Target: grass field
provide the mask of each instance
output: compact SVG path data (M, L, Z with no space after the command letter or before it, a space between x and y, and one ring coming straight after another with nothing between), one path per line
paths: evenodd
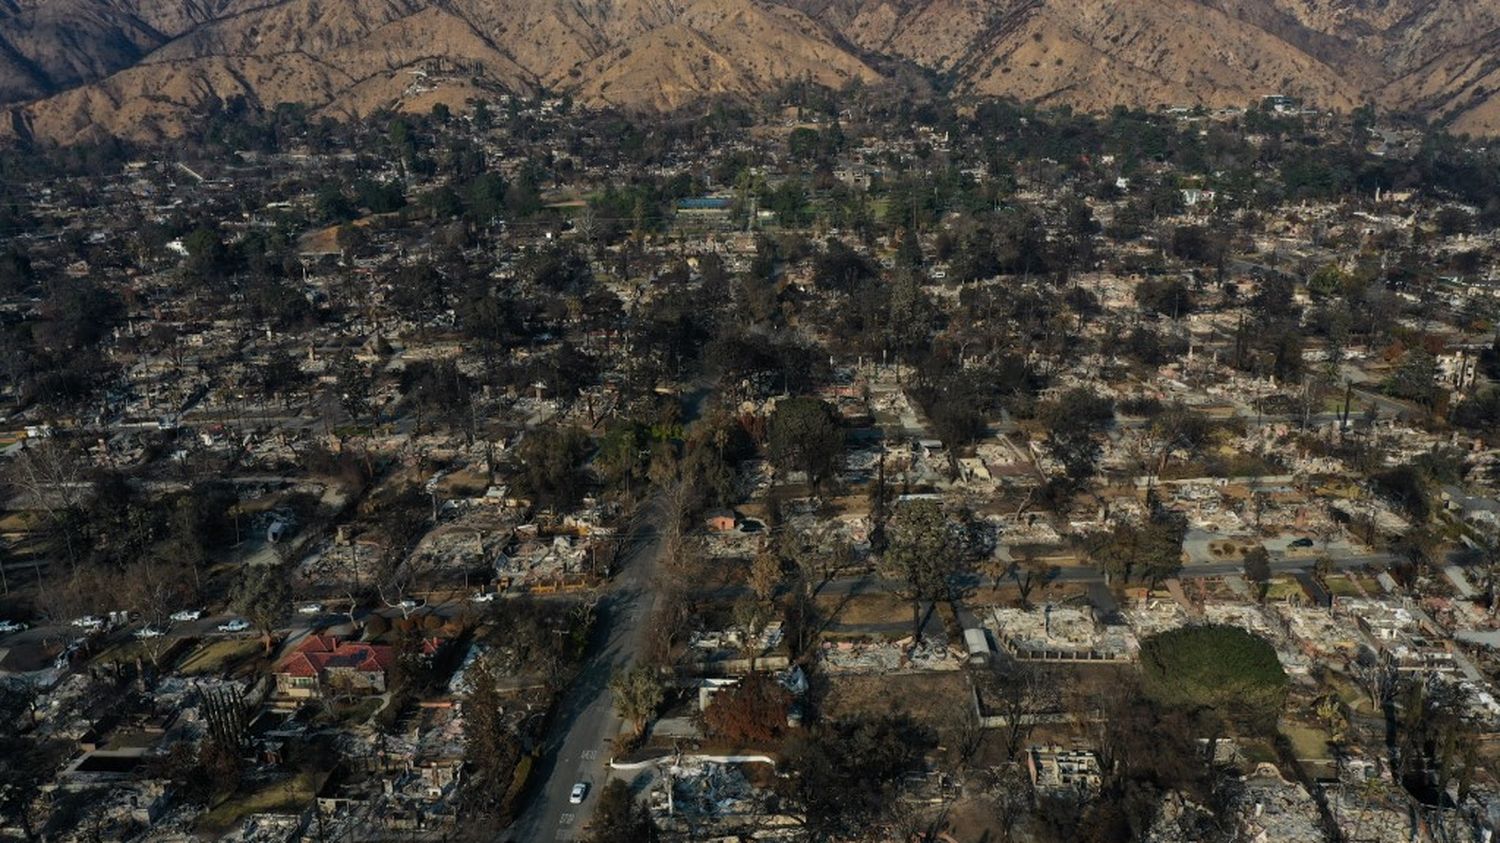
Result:
M1329 757L1328 733L1323 729L1298 722L1283 720L1279 728L1282 734L1289 740L1298 759L1303 760L1323 760Z
M118 644L99 654L95 659L95 663L106 664L116 663L120 664L133 663L137 656L149 660L149 657L142 642L134 640L130 640Z
M337 703L334 707L334 715L339 723L346 726L351 726L365 723L381 708L385 701L382 697L367 697L349 701Z
M1329 575L1324 581L1327 588L1332 595L1343 597L1357 597L1361 596L1360 590L1348 577L1340 575Z
M1295 579L1287 578L1279 578L1271 580L1266 597L1267 601L1279 601L1294 595L1306 597L1300 585Z
M820 595L816 601L820 611L838 623L854 625L866 624L911 623L911 603L887 592L877 591L854 596L836 595Z
M898 711L908 714L920 722L936 728L947 727L958 709L971 706L972 693L967 676L956 671L952 672L885 676L842 676L831 679L823 704L825 716L831 718L860 714L882 714Z
M310 804L317 792L324 774L304 772L292 778L268 784L248 792L230 794L198 819L197 830L218 835L232 829L247 816L258 813L299 813Z
M179 667L179 672L186 675L218 674L240 663L258 656L262 650L261 641L254 639L226 639L207 643L189 655Z

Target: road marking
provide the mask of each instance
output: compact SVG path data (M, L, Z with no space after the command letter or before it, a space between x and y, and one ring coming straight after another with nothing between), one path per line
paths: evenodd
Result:
M575 813L568 812L560 815L559 825L563 826L567 826L572 824L575 818Z
M599 751L596 749L582 751L582 760L589 761L597 760L599 756Z

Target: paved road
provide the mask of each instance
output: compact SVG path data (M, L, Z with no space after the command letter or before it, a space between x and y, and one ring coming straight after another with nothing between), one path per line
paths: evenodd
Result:
M660 513L648 508L632 534L632 549L611 593L601 604L601 611L613 613L600 616L600 627L611 629L609 641L597 643L595 659L621 647L629 657L638 651L644 622L649 610L656 559L655 519ZM40 643L50 640L73 641L87 636L82 629L61 622L40 624L23 632L0 635L6 646ZM227 634L217 630L218 625L235 617L231 614L207 614L198 621L170 624L167 637L257 637L256 630ZM818 594L839 597L880 592L888 585L872 574L837 577L819 586ZM347 622L347 615L330 610L314 615L289 614L286 624L276 630L283 641L316 628ZM1334 556L1334 567L1341 570L1370 568L1384 569L1396 560L1392 554L1377 551ZM1244 571L1241 561L1186 563L1179 576L1183 579L1239 575ZM1057 567L1050 581L1098 584L1105 580L1096 566L1068 565ZM1273 572L1281 574L1304 572L1313 569L1315 556L1286 557L1273 553L1271 563ZM727 586L702 590L699 596L729 599L749 593L748 586ZM467 600L430 604L421 610L447 617L465 610ZM398 609L362 607L355 612L359 619L377 613L393 619L402 615ZM989 584L989 579L971 575L965 584L972 587ZM1462 560L1459 550L1449 552L1447 564L1457 564ZM130 631L110 632L111 640L126 641ZM584 673L600 667L591 659ZM473 604L482 611L496 604ZM613 661L603 680L606 684L613 669ZM139 628L136 621L128 629ZM622 620L626 626L615 628Z
M515 843L581 839L599 793L608 779L607 765L612 753L612 740L620 733L621 721L614 711L608 685L612 675L634 662L642 649L657 589L655 581L661 549L657 531L662 511L654 502L647 504L631 533L629 546L611 590L599 603L595 640L575 682L566 693L554 715L534 780L539 782L526 809L501 839ZM590 784L590 792L582 805L569 804L569 790L579 780Z
M838 577L823 583L818 590L819 595L842 596L875 593L886 589L887 583L873 574L862 574ZM1235 561L1184 564L1177 578L1185 579L1242 575L1243 562ZM1333 567L1338 570L1383 569L1396 560L1391 553L1373 552L1334 557ZM1068 565L1057 567L1049 582L1103 583L1105 578L1096 565ZM1271 563L1273 573L1284 574L1311 571L1315 565L1315 557L1279 557L1273 553ZM727 599L750 593L748 586L735 585L697 591L698 596ZM959 583L967 588L993 584L989 577L969 575ZM1457 559L1457 551L1449 555L1449 564Z

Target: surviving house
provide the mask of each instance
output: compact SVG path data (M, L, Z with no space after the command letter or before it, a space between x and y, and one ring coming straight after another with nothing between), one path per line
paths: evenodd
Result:
M277 666L275 674L277 692L284 696L304 698L321 696L326 689L337 689L351 693L381 693L385 692L387 674L395 660L395 652L391 646L357 642L343 641L332 635L311 635Z
M737 518L734 512L726 509L717 509L708 513L705 517L705 525L708 530L715 532L726 532L734 530L737 524Z

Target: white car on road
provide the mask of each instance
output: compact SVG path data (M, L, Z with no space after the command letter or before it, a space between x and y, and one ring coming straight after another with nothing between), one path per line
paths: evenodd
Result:
M496 596L495 592L480 592L470 596L470 601L476 603L486 603L493 602Z
M250 628L250 624L246 621L242 619L234 619L218 625L218 631L231 633L242 632Z
M22 631L27 628L26 624L8 620L4 620L0 622L0 634L8 634Z
M569 800L570 804L581 804L584 800L588 792L589 786L586 782L577 782L570 791Z
M134 633L135 637L139 639L148 639L162 637L166 631L150 626L146 626Z
M203 614L203 610L199 609L193 609L191 610L181 610L170 615L170 620L174 622L188 622L195 621L201 618Z
M102 629L105 625L105 620L96 616L88 615L76 619L72 621L72 625L84 629L91 631Z
M304 615L317 615L324 612L324 606L319 603L309 603L301 605L297 609L297 613Z

